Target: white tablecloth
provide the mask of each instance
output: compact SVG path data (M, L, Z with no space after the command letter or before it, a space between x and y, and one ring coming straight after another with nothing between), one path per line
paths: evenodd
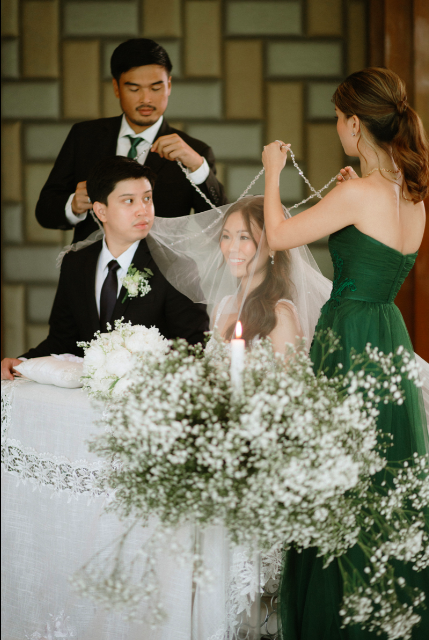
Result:
M76 595L69 583L70 576L98 550L108 544L122 532L122 526L114 515L102 513L107 498L96 490L94 480L101 463L88 451L87 440L96 428L93 423L99 411L91 405L82 389L66 389L20 380L2 383L2 620L2 640L71 638L84 640L191 640L192 576L188 567L178 566L169 556L160 562L159 571L163 593L169 612L169 620L157 631L151 630L148 625L126 622L118 614L104 611L89 601ZM139 529L133 543L137 549L150 533L150 528Z

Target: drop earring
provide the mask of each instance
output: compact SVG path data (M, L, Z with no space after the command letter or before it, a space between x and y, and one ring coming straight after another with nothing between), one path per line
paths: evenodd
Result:
M274 252L271 256L271 264L274 265L274 254L275 256Z

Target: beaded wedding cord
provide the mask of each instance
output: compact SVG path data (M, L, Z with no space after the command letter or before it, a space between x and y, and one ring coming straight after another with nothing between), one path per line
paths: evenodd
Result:
M293 165L313 193L308 197L296 204L286 209L289 212L315 197L322 199L321 193L329 187L337 178L337 174L331 178L329 182L323 186L320 190L316 190L311 184L302 171L295 159L295 155L291 149L289 149ZM223 212L213 204L192 180L189 175L189 170L182 165L181 161L177 161L179 166L185 174L187 178L193 185L196 190L211 207L223 215ZM265 168L262 168L244 191L239 197L238 200L244 197L260 177L264 174Z
M289 149L293 165L313 193L309 196L301 201L286 209L286 210L290 215L290 211L306 203L310 200L315 197L322 199L321 193L325 190L337 179L337 175L331 178L329 182L324 185L320 190L316 190L311 184L302 171L295 159L295 155L291 149ZM211 208L215 210L223 217L224 212L213 204L197 185L194 183L189 174L189 170L183 165L181 161L177 160L179 166L185 174L188 179L203 199L209 204ZM264 174L265 168L262 168L259 172L240 196L238 200L244 197L260 177ZM208 230L216 224L219 218L216 218L204 231ZM170 247L184 241L183 240L179 240L169 245ZM197 237L202 231L196 233L193 237Z

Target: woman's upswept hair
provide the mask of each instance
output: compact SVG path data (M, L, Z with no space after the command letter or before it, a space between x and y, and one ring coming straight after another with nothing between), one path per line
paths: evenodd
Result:
M347 118L356 115L369 133L374 143L391 155L394 162L401 171L412 200L416 203L424 199L428 194L429 170L429 155L428 140L421 119L407 101L405 84L398 75L389 69L373 67L353 73L342 82L334 93L333 100L335 106L345 114ZM361 135L365 139L365 129Z
M248 343L257 336L264 338L268 336L277 324L276 311L276 303L282 299L293 299L292 291L293 286L290 280L290 257L288 251L277 251L274 256L274 265L268 258L264 278L260 285L253 290L247 297L243 306L240 318L243 325L243 337ZM221 233L230 215L236 212L241 212L247 230L257 249L258 245L254 235L255 224L264 235L264 196L250 196L236 202L226 212ZM235 322L226 331L225 339L229 340L234 336Z

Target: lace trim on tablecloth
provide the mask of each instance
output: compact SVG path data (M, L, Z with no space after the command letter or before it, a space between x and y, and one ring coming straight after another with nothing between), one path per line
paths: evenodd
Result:
M240 626L244 623L247 634L249 630L248 621L251 615L251 608L255 602L258 590L260 595L264 593L265 587L269 581L277 581L280 575L283 553L283 545L279 543L266 552L261 553L259 580L258 582L255 562L246 551L241 548L234 551L232 565L229 576L226 627L222 627L207 640L225 640L234 629L235 633L234 638L248 637L240 634ZM240 620L243 616L244 620Z
M69 495L68 502L82 494L91 499L103 494L97 483L99 472L103 466L103 462L90 463L85 460L79 460L72 463L66 458L38 452L32 448L24 447L20 441L8 437L11 424L13 395L16 384L21 384L28 381L16 379L13 383L2 383L1 406L2 411L1 426L1 465L3 471L15 475L18 479L18 484L29 482L34 485L34 489L40 489L44 486L52 488L55 494L66 491Z
M27 633L25 636L26 640L63 640L77 638L77 632L70 622L70 617L65 615L64 611L60 611L58 615L49 614L49 621L46 623L45 628L42 633L34 632L29 636Z

